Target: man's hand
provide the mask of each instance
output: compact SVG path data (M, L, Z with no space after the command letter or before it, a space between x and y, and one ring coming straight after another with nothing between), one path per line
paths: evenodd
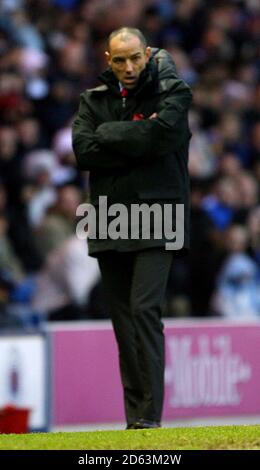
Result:
M143 120L144 119L144 115L141 113L137 113L139 114L134 114L132 120L135 121ZM157 113L156 112L154 113L150 116L149 117L148 119L155 119L157 117Z

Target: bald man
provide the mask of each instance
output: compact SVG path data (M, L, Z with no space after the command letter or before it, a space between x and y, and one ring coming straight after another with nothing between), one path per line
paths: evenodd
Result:
M141 31L133 28L124 27L110 33L106 55L108 68L100 77L103 84L95 89L87 90L81 95L79 110L73 125L73 146L79 168L90 172L90 198L96 218L90 226L96 229L95 235L89 238L89 253L98 259L119 351L120 370L123 387L127 429L160 428L164 393L164 336L162 318L162 311L168 277L175 255L180 256L189 246L189 181L187 168L190 133L188 126L187 115L191 100L191 92L187 84L178 77L172 58L166 51L148 47ZM171 219L173 234L177 229L176 204L184 206L184 217L180 222L183 226L183 240L172 249L166 248L168 237L165 230L158 229L158 221L164 226ZM149 212L155 211L148 230L143 219L136 224L131 218L134 210L141 206ZM108 223L113 221L119 223L119 232ZM169 216L164 217L166 204L170 209ZM116 219L119 213L121 219Z

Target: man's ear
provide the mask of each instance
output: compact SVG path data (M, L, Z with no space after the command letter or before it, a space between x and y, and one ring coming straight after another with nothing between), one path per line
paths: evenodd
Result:
M111 65L111 57L109 52L107 51L106 50L105 55L106 59L109 66Z
M150 60L151 54L152 52L151 47L146 47L145 54L146 58L146 62L148 62L149 58Z

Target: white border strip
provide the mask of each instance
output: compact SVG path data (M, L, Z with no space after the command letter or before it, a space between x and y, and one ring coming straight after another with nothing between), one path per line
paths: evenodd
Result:
M162 320L164 321L165 328L173 327L180 328L187 328L194 327L192 328L208 327L212 328L225 327L230 327L234 328L243 326L244 327L260 327L260 320L250 319L237 320L208 318L204 319L205 318L190 319L192 318L182 319L172 319L166 318ZM106 330L112 330L112 324L110 320L85 320L83 321L52 322L46 323L46 330L51 332L56 331L73 331Z
M191 419L170 421L163 421L162 424L163 428L172 428L216 426L250 425L260 425L260 416L245 416L223 417L195 418ZM101 423L93 424L85 423L87 424L74 425L54 426L51 428L51 432L72 432L106 430L120 430L125 429L125 423L121 422L116 422L114 423Z

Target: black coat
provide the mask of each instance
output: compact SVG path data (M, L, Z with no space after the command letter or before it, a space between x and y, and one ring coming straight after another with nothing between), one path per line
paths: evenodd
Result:
M73 125L73 146L79 169L90 171L91 204L97 205L99 196L108 196L108 204L123 203L127 206L132 203L183 203L185 207L185 238L184 247L189 247L189 181L187 165L190 134L187 117L192 95L189 86L178 77L171 57L165 50L153 49L152 56L140 77L138 86L129 92L124 105L116 78L109 68L100 78L105 85L86 91L81 95L79 111ZM164 245L165 239L159 240L89 240L90 254L109 249L124 250L137 250L147 247ZM142 114L144 119L136 121L132 119L135 114ZM148 119L155 111L158 116L154 119Z

